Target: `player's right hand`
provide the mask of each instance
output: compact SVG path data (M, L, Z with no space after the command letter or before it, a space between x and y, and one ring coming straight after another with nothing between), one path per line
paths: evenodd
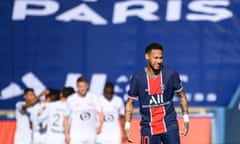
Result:
M128 142L130 143L134 143L134 142L131 137L131 134L130 129L125 129L125 135L127 139Z
M40 93L38 97L45 96L49 94L51 92L47 89L44 90Z

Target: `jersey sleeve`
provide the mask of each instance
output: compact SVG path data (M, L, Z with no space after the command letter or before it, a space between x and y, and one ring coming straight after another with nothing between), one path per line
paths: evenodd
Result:
M66 117L70 117L71 113L71 111L69 102L68 100L65 104L65 111L63 112L63 116Z
M16 120L18 120L21 112L22 110L22 106L25 104L22 102L17 102L16 105L15 113L16 115Z
M16 111L21 111L22 110L22 106L25 104L21 102L17 102L16 105Z
M138 99L139 94L138 91L138 87L137 82L136 75L133 75L130 82L130 87L128 91L128 95L130 99Z
M179 92L179 91L183 90L182 82L181 82L179 74L176 72L174 72L173 77L173 88L175 92Z

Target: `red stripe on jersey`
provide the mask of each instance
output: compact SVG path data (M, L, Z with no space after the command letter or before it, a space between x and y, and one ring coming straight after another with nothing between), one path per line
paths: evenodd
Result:
M148 77L148 83L149 93L150 95L157 94L162 94L162 89L161 91L160 87L162 83L162 80L160 76L161 75L157 76L159 77L153 78L149 76Z
M166 132L166 128L164 119L165 111L164 106L159 106L161 107L157 107L151 108L151 120L152 118L151 123L151 130L153 135L156 134L164 133Z
M150 124L152 135L157 134L163 133L166 132L166 127L164 118L165 112L165 107L163 106L160 106L156 107L150 108L151 122ZM149 93L150 97L152 95L159 94L163 94L163 92L160 88L162 84L162 78L161 73L157 78L153 78L149 76L148 77L148 85Z

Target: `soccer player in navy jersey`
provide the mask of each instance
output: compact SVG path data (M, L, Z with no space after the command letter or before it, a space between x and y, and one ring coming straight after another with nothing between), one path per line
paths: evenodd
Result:
M146 47L145 54L145 58L147 62L147 67L140 71L134 74L131 79L130 88L128 92L129 96L125 108L125 133L127 137L129 142L134 142L131 138L130 129L130 123L131 121L133 108L135 100L139 100L141 119L140 126L141 124L141 144L180 144L180 137L177 119L177 115L174 108L173 97L175 92L178 94L180 102L181 110L183 115L184 123L184 129L182 133L183 137L187 135L189 128L188 105L187 99L181 82L178 73L174 70L170 68L163 66L163 48L161 44L155 43L151 43Z

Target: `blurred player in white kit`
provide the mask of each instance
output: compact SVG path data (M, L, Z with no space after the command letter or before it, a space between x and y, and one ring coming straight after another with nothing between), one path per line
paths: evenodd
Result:
M100 98L100 102L101 102L103 107L102 108L104 114L105 120L102 128L102 132L98 135L97 140L97 144L121 144L124 139L123 134L122 136L121 132L124 132L123 126L124 124L124 104L122 99L114 94L114 87L113 83L109 82L108 81L105 85L103 93L105 95ZM121 123L119 125L119 119Z
M41 123L38 119L39 115L45 110L47 102L54 101L60 98L59 97L60 91L58 90L52 89L48 89L44 91L43 91L41 95L47 97L44 100L40 101L34 105L34 106L29 109L30 115L30 125L32 125L33 135L33 140L32 144L45 144L46 140L47 124L47 122L45 121L41 121Z
M46 121L48 126L46 135L45 144L66 144L66 142L64 130L64 125L63 127L64 121L64 117L68 115L69 115L69 110L67 107L66 101L68 96L74 93L74 89L70 87L67 87L63 89L60 95L60 100L55 101L47 103L46 105L46 109L40 114L38 118L40 123L41 122Z
M24 101L17 102L16 105L16 128L14 140L14 144L32 144L32 131L30 127L29 118L30 120L30 114L28 110L34 105L37 100L37 98L34 93L34 90L30 88L26 88L24 91Z
M65 117L64 124L65 129L65 133L67 140L68 143L73 144L96 144L96 140L97 134L101 133L102 126L104 119L103 113L101 111L101 107L99 103L98 97L88 92L88 87L89 85L87 80L85 77L82 77L78 78L77 83L78 92L68 97L67 102L67 104L70 110L70 115L67 117Z

